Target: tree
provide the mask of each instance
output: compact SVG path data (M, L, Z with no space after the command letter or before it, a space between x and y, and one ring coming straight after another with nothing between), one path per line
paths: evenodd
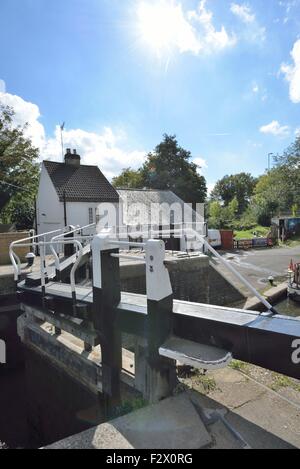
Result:
M114 178L113 177L112 183L114 187L119 188L138 189L143 188L143 178L140 170L134 170L129 167L130 168L125 168L120 175Z
M286 205L285 210L292 211L292 205L300 205L300 136L296 138L295 142L286 149L282 155L275 156L275 160L277 169L282 177L281 186L285 188L286 192Z
M238 202L236 198L234 198L227 207L223 205L223 207L220 202L216 201L211 201L209 205L209 227L217 229L230 229L235 228L236 222L236 216L238 208Z
M241 215L246 209L249 205L252 195L253 195L256 183L256 179L249 174L244 172L234 175L226 176L217 182L211 194L211 198L214 200L217 200L225 205L226 207L236 198L238 205L237 215Z
M300 203L300 138L297 138L295 142L285 150L284 154L275 156L276 166L259 178L258 182L255 189L253 200L258 216L258 218L261 224L269 224L271 220L272 216L282 213L293 213L295 214Z
M33 147L31 141L25 137L26 126L15 126L13 122L14 116L14 112L12 108L6 106L0 105L0 190L6 199L0 208L0 221L3 223L16 223L19 228L29 228L33 226L34 210L34 201L38 185L39 173L39 166L37 162L38 154L38 149Z
M207 195L207 190L205 178L199 174L197 165L190 161L192 157L191 153L179 146L175 136L165 134L161 143L156 147L154 151L148 154L146 161L141 169L144 186L151 189L170 190L187 203L204 203Z
M235 196L228 205L230 215L232 218L232 219L236 218L237 215L239 211L239 203L237 197Z

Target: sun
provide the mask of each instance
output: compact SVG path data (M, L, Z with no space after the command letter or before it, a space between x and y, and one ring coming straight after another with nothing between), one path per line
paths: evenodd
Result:
M157 54L161 55L166 52L170 53L173 48L176 47L180 22L180 13L177 7L172 0L155 0L150 2L143 2L139 3L137 12L138 20L138 30L141 40L149 47L154 50Z

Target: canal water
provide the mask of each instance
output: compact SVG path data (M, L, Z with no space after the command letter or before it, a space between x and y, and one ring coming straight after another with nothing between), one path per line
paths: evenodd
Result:
M297 303L292 300L288 298L287 298L282 301L276 305L276 310L281 314L300 318L300 303Z

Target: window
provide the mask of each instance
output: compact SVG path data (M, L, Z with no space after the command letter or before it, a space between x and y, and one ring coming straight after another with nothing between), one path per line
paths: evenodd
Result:
M88 209L89 213L89 224L93 224L94 223L93 208L90 208Z

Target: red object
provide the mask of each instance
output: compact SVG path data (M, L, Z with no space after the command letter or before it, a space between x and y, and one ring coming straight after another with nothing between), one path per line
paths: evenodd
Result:
M294 273L295 269L295 266L293 262L293 260L292 258L289 266L289 270L293 271Z
M234 246L234 232L231 230L220 230L221 237L222 249L227 250L233 250Z

